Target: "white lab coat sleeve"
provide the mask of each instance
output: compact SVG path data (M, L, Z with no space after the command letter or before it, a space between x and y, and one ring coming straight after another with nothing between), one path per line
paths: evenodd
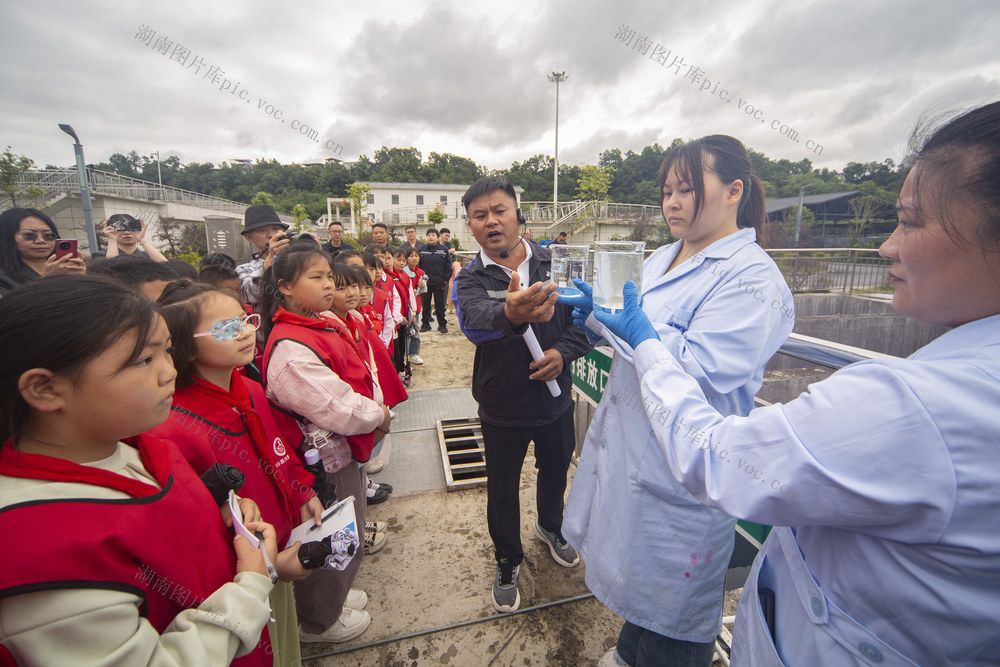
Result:
M682 369L663 342L649 339L638 346L634 360L643 399L637 408L645 411L675 478L702 503L743 519L776 526L835 525L891 539L912 542L933 542L940 537L955 507L955 469L940 433L923 405L890 363L864 361L839 371L826 380L811 385L808 391L792 402L755 409L746 417L724 417L708 404L698 384Z

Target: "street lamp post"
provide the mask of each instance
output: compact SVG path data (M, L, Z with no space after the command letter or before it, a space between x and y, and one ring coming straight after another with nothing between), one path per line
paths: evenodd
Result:
M150 154L150 158L153 158L155 154L155 158L157 162L158 182L161 189L162 187L162 178L160 164L160 155L158 150Z
M795 244L797 248L799 242L802 216L803 201L804 191L809 188L817 184L815 183L811 183L806 185L805 185L800 188L798 209L797 213L795 229Z
M559 108L559 83L568 79L568 75L564 72L553 72L548 77L548 81L556 83L555 135L554 183L553 190L553 221L557 220L558 192L558 168L559 164L558 157L558 130Z
M67 124L58 124L59 128L65 133L72 137L74 141L74 149L78 175L80 184L82 205L85 221L90 253L92 254L98 250L98 246L94 224L92 207L82 145L73 128Z

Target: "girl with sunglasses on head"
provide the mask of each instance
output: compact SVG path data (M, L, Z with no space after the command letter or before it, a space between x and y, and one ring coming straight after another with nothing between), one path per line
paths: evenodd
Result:
M242 537L235 538L208 489L172 443L147 434L169 416L176 374L169 352L171 334L146 297L108 278L56 276L21 286L0 301L0 451L0 529L6 548L0 549L0 665L224 665L240 654L239 665L271 665L265 626L269 615L267 598L272 587L263 555ZM270 559L275 556L275 534L249 498L239 502L247 529L262 532Z
M57 259L54 253L56 240L59 236L58 229L50 217L41 211L30 208L12 208L0 214L0 296L21 284L48 275L73 274L84 274L86 270L83 260L79 255L66 255Z
M230 293L204 284L177 281L167 286L157 303L173 338L171 353L178 376L170 417L151 434L174 442L199 476L217 463L233 465L246 476L240 495L254 499L266 519L274 525L279 545L285 545L294 526L312 519L319 523L323 508L313 489L313 476L305 470L293 449L299 444L272 412L261 386L237 372L254 356L255 332L260 324L260 315L246 314L240 302ZM299 543L279 552L275 562L280 580L270 595L277 622L272 628L271 637L279 665L298 665L300 656L292 583L309 575L298 560Z

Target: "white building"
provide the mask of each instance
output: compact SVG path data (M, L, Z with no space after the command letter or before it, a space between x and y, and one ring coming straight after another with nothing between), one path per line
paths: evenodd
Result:
M417 227L418 237L423 239L426 230L433 226L427 222L427 213L440 207L446 218L436 226L450 228L453 238L458 238L461 249L479 249L470 232L461 199L470 185L456 184L424 184L414 183L368 182L372 190L362 211L362 218L368 218L367 227L376 222L383 222L402 243L404 227L411 225ZM523 188L514 187L519 206Z

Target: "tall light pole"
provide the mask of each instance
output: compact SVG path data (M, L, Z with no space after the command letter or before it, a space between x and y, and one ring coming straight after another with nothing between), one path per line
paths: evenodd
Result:
M556 99L555 122L555 153L553 197L553 221L557 220L558 192L558 168L559 164L558 157L558 131L559 109L559 83L568 79L568 75L564 72L553 72L548 77L548 81L556 83Z
M153 153L149 154L151 159L155 156L157 162L158 182L160 187L162 188L162 178L160 166L160 155L158 150Z
M67 124L58 124L61 130L73 138L75 156L81 191L81 198L90 252L93 253L97 251L98 247L93 218L92 206L91 201L82 145L73 128Z
M803 199L804 191L809 188L817 184L815 183L811 183L806 185L805 185L800 188L798 208L795 229L795 245L798 246L800 235L801 223L802 217Z

